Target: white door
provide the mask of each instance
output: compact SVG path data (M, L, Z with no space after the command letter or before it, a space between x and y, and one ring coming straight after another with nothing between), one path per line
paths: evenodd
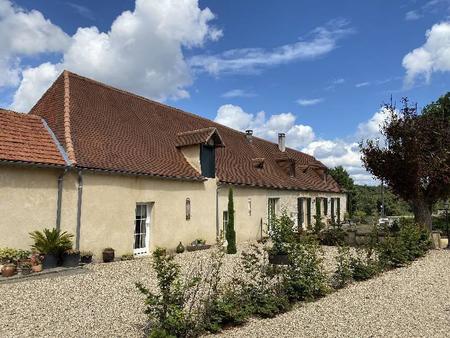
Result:
M136 204L135 219L134 244L133 254L136 256L147 255L149 252L149 248L150 222L150 218L151 208L149 204Z

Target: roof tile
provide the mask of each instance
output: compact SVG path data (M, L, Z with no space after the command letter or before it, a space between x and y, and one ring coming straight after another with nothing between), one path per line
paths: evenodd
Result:
M25 162L49 165L65 165L64 159L58 149L51 136L45 127L41 118L37 116L13 112L8 110L0 109L0 161Z

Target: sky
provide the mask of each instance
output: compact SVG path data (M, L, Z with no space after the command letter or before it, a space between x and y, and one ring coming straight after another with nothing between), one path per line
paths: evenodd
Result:
M364 139L380 137L379 126L386 113L381 107L392 98L399 103L402 97L408 97L422 107L450 90L450 0L373 1L302 1L248 0L244 1L150 0L93 1L71 0L0 0L0 106L26 113L64 69L71 71L211 119L239 130L253 129L255 135L275 142L279 132L285 132L288 146L313 155L329 167L343 165L359 184L376 184L361 165L358 143Z

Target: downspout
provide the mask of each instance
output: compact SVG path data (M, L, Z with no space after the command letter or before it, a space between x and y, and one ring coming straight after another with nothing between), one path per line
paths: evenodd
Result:
M67 168L59 175L58 180L58 185L57 204L56 224L56 229L59 230L61 229L61 219L62 199L63 185L64 177L68 170Z
M216 191L216 235L217 241L221 240L220 235L219 217L219 193L220 187L219 182L217 182Z
M81 212L82 204L83 184L83 177L82 173L83 173L80 169L78 172L78 192L77 213L77 218L76 235L76 239L75 246L76 250L79 250L80 246L80 240L81 220Z

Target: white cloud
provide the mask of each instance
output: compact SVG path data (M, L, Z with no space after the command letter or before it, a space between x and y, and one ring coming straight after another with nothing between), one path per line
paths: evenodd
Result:
M288 146L302 151L315 157L329 167L334 167L340 165L344 166L349 173L358 184L375 184L376 182L368 172L362 166L359 142L364 139L373 138L381 138L382 136L379 131L380 126L389 112L383 108L377 112L368 120L359 124L353 135L351 135L346 139L332 139L317 138L311 126L299 124L292 113L284 113L271 115L267 117L265 112L261 111L255 114L245 112L240 106L228 104L220 107L218 110L215 121L241 131L248 129L253 129L255 135L277 143L277 136L280 131L286 133L286 142Z
M354 86L357 88L366 87L364 86L369 86L370 84L370 82L360 82L362 83L358 83Z
M248 129L253 129L255 136L267 139L271 141L276 141L279 132L286 132L286 142L289 147L299 148L305 146L315 138L314 132L310 126L300 124L296 124L296 118L291 112L271 115L269 118L266 118L266 114L263 110L255 114L245 112L240 106L230 104L226 104L219 108L216 116L215 121L241 131Z
M56 66L50 63L43 63L37 67L25 69L22 74L23 78L21 84L14 95L14 102L13 109L20 112L27 112L30 107L30 103L37 103L36 93L44 93L47 89L49 84L58 76L59 72Z
M322 102L325 99L321 98L316 98L312 99L298 99L297 102L299 105L304 106L310 106L315 105Z
M341 19L337 19L329 22L324 26L317 27L304 38L297 42L277 47L272 49L254 48L232 49L216 55L198 55L191 58L189 64L198 71L204 71L214 75L218 75L224 73L248 73L261 71L263 68L277 65L299 60L307 60L316 58L324 55L330 52L336 48L338 40L352 32L347 21Z
M67 2L67 5L72 8L80 15L90 20L94 20L95 18L94 14L92 11L92 10L85 6L82 6L82 5L70 2Z
M417 78L424 78L427 83L430 82L432 73L437 72L446 72L450 71L450 22L443 22L435 25L426 32L426 41L424 45L408 53L403 59L402 65L406 70L406 75L404 80L407 87L413 86Z
M423 15L414 10L410 10L412 11L408 11L405 15L405 20L410 21L418 20L419 19L423 17Z
M52 24L49 20L45 19L41 13L37 11L26 11L19 7L13 6L11 2L7 0L0 0L0 87L9 86L16 86L20 80L21 63L22 57L52 52L59 52L65 49L69 42L69 37L58 27Z
M346 82L344 78L338 78L329 82L330 84L324 89L329 90L333 91L337 86L343 85Z
M251 92L241 89L233 89L222 94L221 96L225 98L231 98L242 97L247 98L256 96L257 95L252 92Z
M384 108L382 108L373 115L369 120L359 124L357 128L356 136L359 140L371 138L382 138L380 131L381 126L390 113L390 111Z
M65 69L126 89L147 97L163 100L168 97L181 98L189 96L185 88L192 83L191 73L183 53L183 48L201 47L208 40L218 40L223 33L209 24L216 16L207 8L200 10L198 0L177 1L173 0L160 0L156 1L136 0L135 9L131 11L125 11L116 18L108 32L100 32L97 27L79 28L64 48L61 61L52 65L58 73ZM34 81L39 78L38 73L42 76L48 75L48 67L39 66L30 71L22 73L23 79L16 93L12 107L31 107L42 94L44 85L33 85ZM48 78L48 86L54 78ZM33 92L25 89L26 84Z

